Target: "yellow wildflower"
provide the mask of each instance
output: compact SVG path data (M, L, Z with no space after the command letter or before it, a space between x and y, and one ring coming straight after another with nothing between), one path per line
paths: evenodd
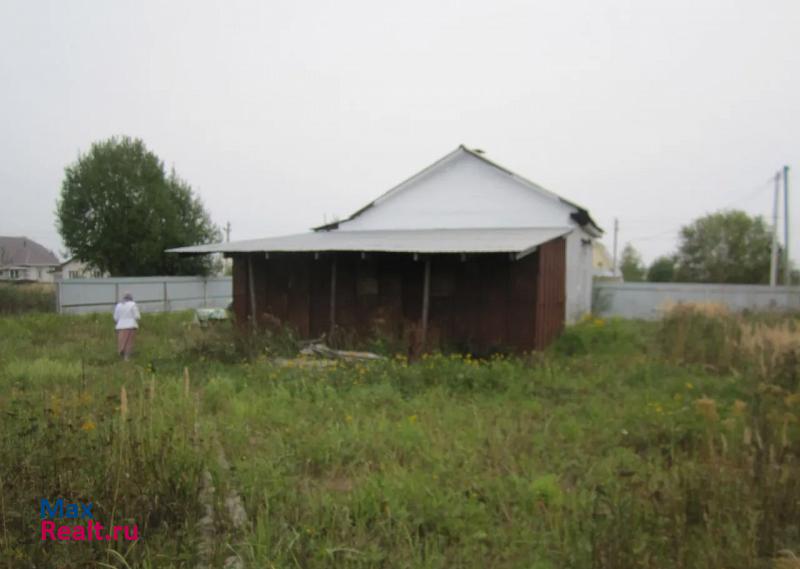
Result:
M92 421L91 420L87 420L82 424L80 428L84 431L86 432L90 432L94 430L96 428L96 424Z

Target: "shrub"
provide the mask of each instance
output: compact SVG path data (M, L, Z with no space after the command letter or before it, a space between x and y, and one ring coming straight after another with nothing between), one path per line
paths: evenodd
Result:
M18 314L30 312L54 312L56 308L55 292L54 287L46 285L18 284L0 284L0 314Z
M621 355L635 353L643 348L639 326L633 323L617 319L607 319L590 317L572 326L567 327L561 335L553 344L553 350L557 355L568 356L592 354L606 354Z

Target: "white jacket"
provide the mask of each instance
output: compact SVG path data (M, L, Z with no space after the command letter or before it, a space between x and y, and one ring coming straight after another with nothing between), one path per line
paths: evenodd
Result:
M114 319L116 323L116 330L138 328L138 321L140 318L140 313L135 301L122 301L117 304L114 311Z

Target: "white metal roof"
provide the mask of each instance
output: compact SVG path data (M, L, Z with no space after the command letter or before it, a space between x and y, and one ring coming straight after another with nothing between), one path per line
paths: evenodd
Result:
M571 232L573 228L565 227L531 228L501 228L394 230L350 231L341 230L312 232L279 237L268 238L177 248L167 251L181 254L270 252L324 252L328 251L432 253L495 253L502 252L515 253L521 256L533 251L537 246Z

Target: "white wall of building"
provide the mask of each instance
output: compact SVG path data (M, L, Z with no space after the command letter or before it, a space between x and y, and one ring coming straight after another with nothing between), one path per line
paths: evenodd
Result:
M593 248L592 244L593 238L581 228L576 228L566 238L566 321L571 324L577 322L585 315L591 312L593 269Z
M75 259L71 259L60 266L60 270L55 273L55 280L66 279L93 278L102 278L108 276L108 274L103 274L81 261Z
M420 229L481 228L565 227L575 225L569 216L575 210L547 192L540 193L518 178L463 151L451 155L438 165L399 186L353 220L340 222L341 230Z
M50 283L54 282L54 271L56 267L52 266L5 266L0 271L0 281L28 281L44 283Z

